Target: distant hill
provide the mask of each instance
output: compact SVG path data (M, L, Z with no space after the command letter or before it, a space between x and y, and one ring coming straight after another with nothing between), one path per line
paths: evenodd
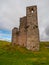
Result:
M10 42L2 40L0 40L0 47L2 45L6 45L10 44Z
M34 52L30 51L25 48L18 46L11 46L10 42L4 41L0 41L0 65L49 65L49 42L40 42L40 50L38 52Z

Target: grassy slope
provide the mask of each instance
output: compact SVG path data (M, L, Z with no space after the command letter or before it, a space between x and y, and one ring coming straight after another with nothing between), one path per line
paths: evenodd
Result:
M0 42L0 65L49 65L49 48L46 48L45 45L49 45L49 42L41 42L40 45L40 51L39 52L35 52L29 51L26 49L19 46L11 47L13 46L9 45L10 43L9 42L1 41Z

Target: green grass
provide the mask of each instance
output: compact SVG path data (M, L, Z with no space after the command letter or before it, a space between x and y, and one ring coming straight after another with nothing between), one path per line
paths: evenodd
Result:
M49 48L46 48L46 46L49 46L49 42L40 42L40 51L39 52L35 52L29 51L25 48L18 46L12 47L10 44L10 42L2 41L0 41L0 65L49 65Z

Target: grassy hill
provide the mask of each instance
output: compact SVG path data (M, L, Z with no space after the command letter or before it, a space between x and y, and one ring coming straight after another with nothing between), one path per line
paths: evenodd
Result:
M25 48L18 46L12 47L10 44L10 42L2 41L0 41L0 65L49 65L49 42L40 42L40 51L39 52L35 52L29 51Z

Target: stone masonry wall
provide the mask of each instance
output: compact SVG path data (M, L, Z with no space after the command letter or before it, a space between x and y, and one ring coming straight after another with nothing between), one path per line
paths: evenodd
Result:
M18 28L14 27L12 31L12 45L18 45Z
M19 33L19 45L24 46L22 47L26 47L26 38L27 40L26 36L27 34L25 33L27 33L26 29L27 19L26 21L26 16L21 18L20 17L20 22Z
M39 33L38 26L37 13L37 6L31 6L26 8L27 21L27 27L28 25L27 32L27 49L34 51L40 50L39 49Z

